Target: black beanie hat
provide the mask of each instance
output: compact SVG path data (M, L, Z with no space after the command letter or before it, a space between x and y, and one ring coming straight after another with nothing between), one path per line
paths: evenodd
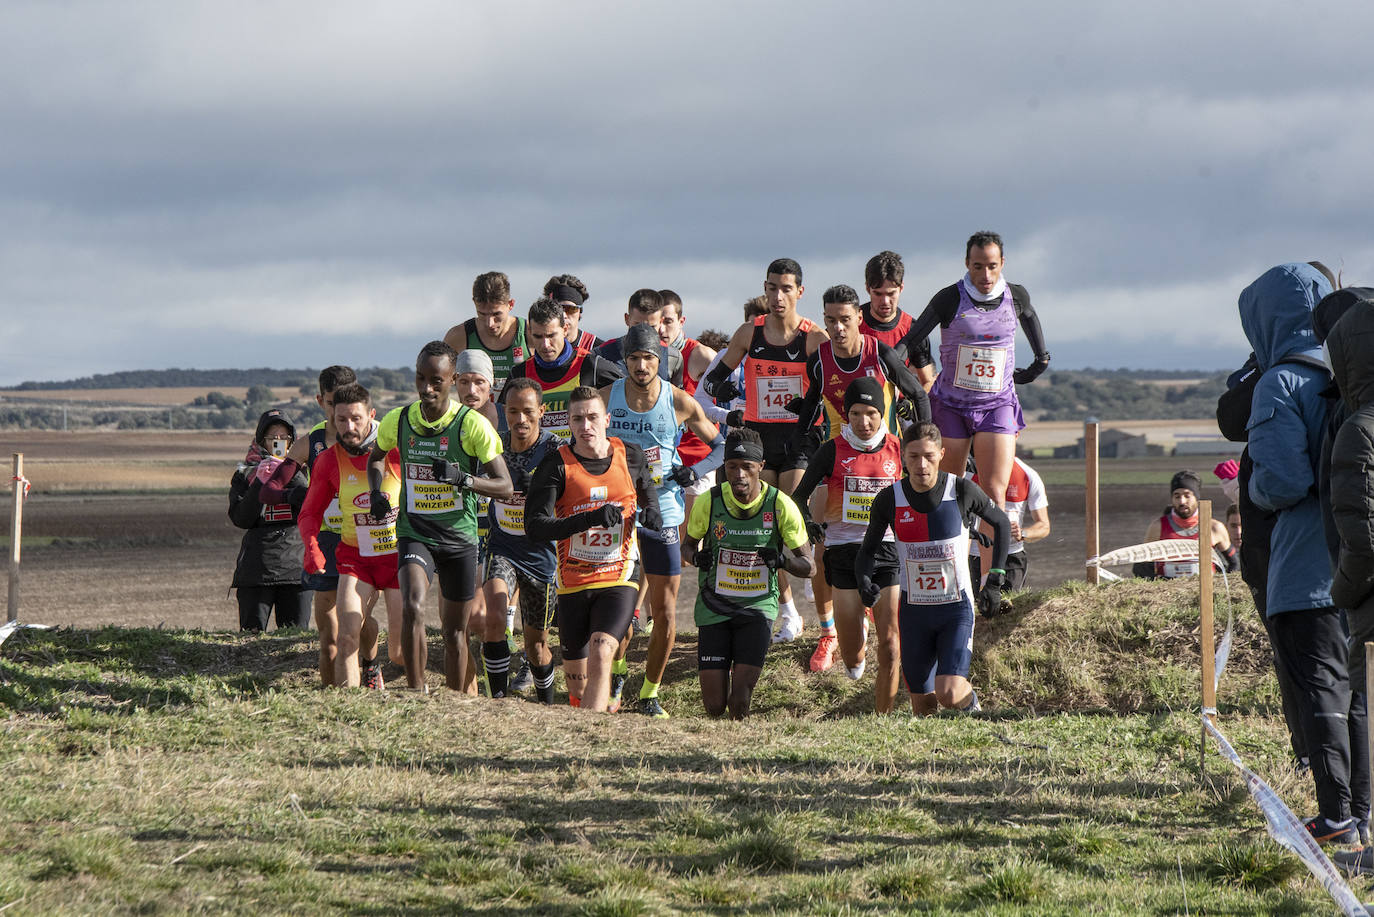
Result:
M628 358L630 354L643 351L652 354L663 360L663 353L661 342L657 331L647 323L638 323L628 329L622 340L622 358Z
M862 403L872 407L882 413L886 407L885 395L882 384L875 378L870 376L865 376L852 381L844 393L844 409L846 414L853 405Z
M1170 485L1170 493L1180 488L1190 490L1198 500L1202 500L1202 487L1199 475L1192 471L1185 470L1174 473Z

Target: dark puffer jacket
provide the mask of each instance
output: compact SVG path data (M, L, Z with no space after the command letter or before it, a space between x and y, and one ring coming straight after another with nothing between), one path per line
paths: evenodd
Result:
M306 475L299 469L286 486L280 503L263 503L259 497L263 484L256 478L259 464L268 451L262 437L272 423L284 423L295 436L295 427L283 412L272 409L260 417L252 446L231 480L228 514L235 526L247 530L242 539L232 586L241 587L299 584L302 576L304 548L296 523L308 486Z
M1340 542L1338 563L1332 588L1332 599L1339 608L1356 609L1374 600L1374 303L1361 302L1335 323L1325 343L1348 416L1337 432L1331 450L1331 509Z

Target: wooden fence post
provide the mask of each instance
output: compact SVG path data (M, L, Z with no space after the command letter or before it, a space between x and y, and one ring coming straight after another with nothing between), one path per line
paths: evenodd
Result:
M1086 558L1094 558L1099 555L1100 536L1099 527L1099 426L1096 417L1090 417L1085 420L1084 435L1085 467L1085 506ZM1086 581L1090 584L1099 584L1099 567L1095 566L1086 566Z
M12 623L18 619L20 595L20 570L22 519L22 509L24 501L23 453L13 453L13 478L12 485L13 499L10 532L10 555L8 571L8 609L7 620Z

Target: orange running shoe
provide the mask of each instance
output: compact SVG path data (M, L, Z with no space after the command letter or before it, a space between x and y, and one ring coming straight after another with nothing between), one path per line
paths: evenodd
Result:
M837 640L835 634L822 633L819 639L817 647L810 660L809 668L812 673L822 673L827 671L832 667L835 653L837 648Z

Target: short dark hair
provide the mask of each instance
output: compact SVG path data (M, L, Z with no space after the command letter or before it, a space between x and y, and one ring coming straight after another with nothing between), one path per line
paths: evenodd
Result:
M472 299L475 304L507 303L511 299L509 278L503 273L496 270L478 275L473 282L472 291Z
M798 284L802 284L803 280L802 268L797 261L789 258L781 258L771 261L766 270L766 276L771 274L784 275L793 275Z
M362 404L369 407L371 403L370 393L367 388L356 382L351 382L340 385L333 390L334 395L333 400L336 407L341 404Z
M891 283L901 286L904 280L904 266L901 256L894 252L885 250L870 258L865 267L865 286L870 289L875 289L886 283Z
M560 286L568 286L578 291L582 298L584 304L589 300L590 295L584 283L576 275L566 274L552 276L543 287L543 292L546 297L551 297L555 289Z
M986 247L994 244L998 247L1000 256L1004 257L1005 251L1002 239L998 233L991 231L983 230L976 232L970 236L966 244L966 260L970 255L973 247Z
M342 365L331 365L320 372L318 379L320 394L326 394L346 384L356 382L357 378L355 371L350 367Z
M759 295L747 300L743 305L745 321L750 323L754 318L768 314L768 310L765 296Z
M1233 515L1240 515L1240 510L1237 503L1230 503L1227 507L1224 513L1224 518L1228 518Z
M538 299L531 305L528 315L528 321L542 324L552 322L557 322L561 323L564 315L563 308L549 297L545 296Z
M908 427L902 438L902 448L915 441L928 440L938 446L942 446L942 437L936 424L929 422L918 422Z
M424 345L418 355L416 361L417 369L419 364L429 358L438 357L446 359L456 368L458 354L454 348L442 340L433 340Z
M642 288L631 294L627 304L627 311L637 311L643 314L650 314L661 311L664 306L663 298L657 289Z
M847 284L837 284L827 289L823 294L822 299L823 305L834 304L851 304L857 309L860 302L859 298L855 290Z
M670 289L664 289L658 291L665 308L672 305L680 319L683 313L683 302L680 296L674 291Z
M524 390L533 391L536 395L537 399L542 402L543 396L543 389L536 380L525 376L512 376L506 382L502 394L503 401L508 399L512 393Z
M699 333L697 339L699 344L703 345L717 351L724 349L728 345L729 339L723 332L713 329L708 329Z
M577 402L581 402L591 400L599 400L605 407L605 401L599 389L591 386L582 385L573 389L569 396L568 401L569 406Z

